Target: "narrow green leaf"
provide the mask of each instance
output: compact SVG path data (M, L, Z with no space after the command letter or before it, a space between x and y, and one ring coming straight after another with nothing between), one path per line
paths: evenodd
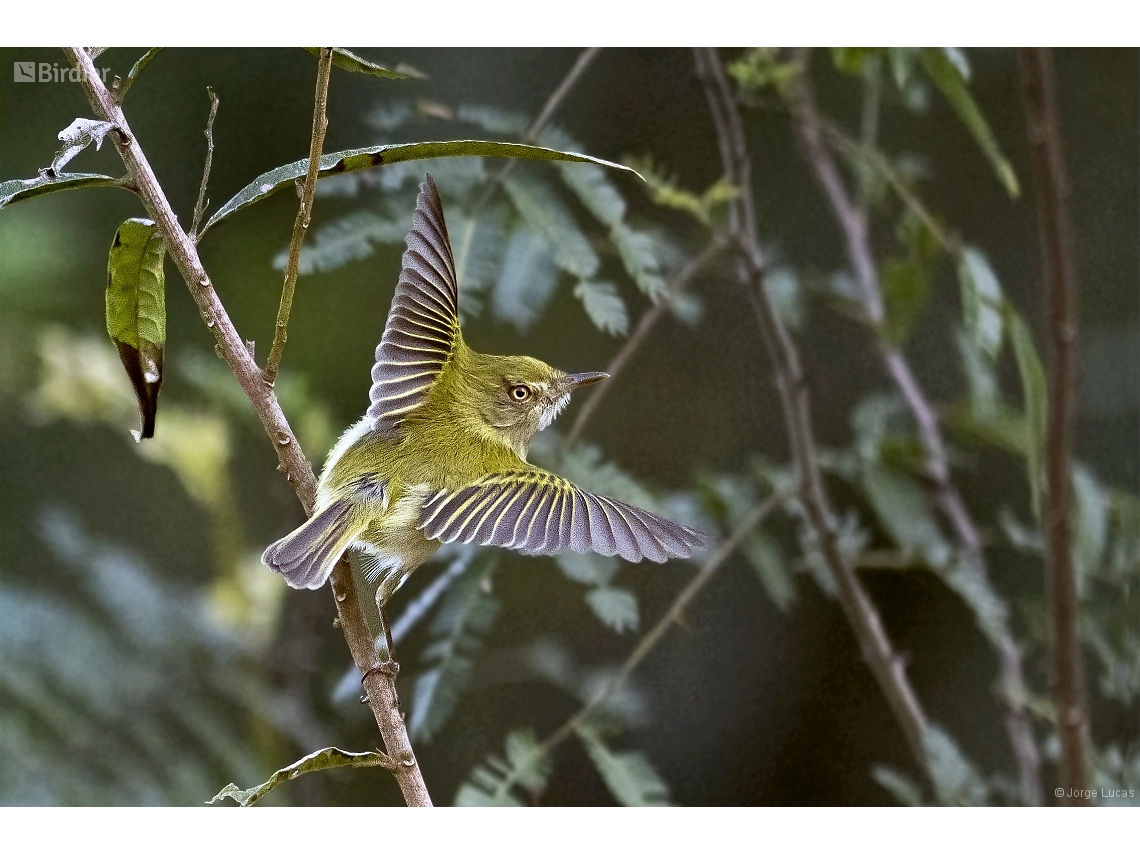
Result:
M65 173L53 176L42 173L35 178L12 180L0 183L0 209L17 202L58 191L103 186L123 186L123 179L117 179L106 175L91 173Z
M1028 326L1016 311L1007 306L1006 320L1022 386L1025 418L1025 452L1034 514L1039 520L1041 511L1042 469L1047 415L1047 388L1045 372L1033 342L1032 334Z
M442 157L476 156L510 157L526 159L591 163L639 175L631 168L586 155L515 143L477 140L451 140L382 145L329 153L321 156L318 177L324 177L369 169L380 165ZM214 213L200 234L224 218L269 196L308 174L308 157L263 173L251 182Z
M1088 467L1081 464L1074 464L1072 474L1073 491L1075 500L1074 539L1073 550L1077 573L1077 585L1078 595L1083 597L1087 590L1088 579L1099 570L1108 542L1109 514L1111 501L1108 493Z
M106 324L109 337L118 349L121 360L134 389L140 411L141 429L134 433L136 441L154 436L158 394L161 387L166 330L165 285L163 264L166 248L153 220L133 218L124 222L117 231L108 257L108 282L106 292Z
M280 785L305 773L348 766L357 767L372 767L379 766L390 768L390 761L383 755L378 752L350 752L334 747L329 747L312 753L274 773L266 782L246 790L240 790L232 782L205 804L213 804L228 797L245 807L251 806Z
M628 331L629 317L625 303L613 285L607 282L595 282L581 281L575 287L573 293L583 304L587 314L595 326L602 331L618 337L624 336Z
M884 264L881 279L886 315L880 331L887 341L897 346L905 343L915 320L929 296L929 285L926 270L920 263L908 259L890 258Z
M397 66L397 70L392 70L363 58L343 48L333 48L333 65L351 72L362 73L374 76L391 79L407 79L411 77L423 78L425 75L415 69L403 64ZM320 47L305 47L306 51L315 56L320 57Z
M1000 353L1003 340L1003 311L1004 297L999 281L984 253L975 246L965 246L962 251L958 266L958 271L965 328L974 343L992 360L996 360Z
M597 729L587 725L579 725L575 730L599 773L616 800L624 806L664 806L669 804L669 790L667 785L644 755L636 751L612 751Z
M599 586L585 594L585 600L595 615L608 627L619 634L623 634L627 630L637 631L639 623L639 612L637 600L632 592L623 588L607 586Z
M1018 180L1012 166L1003 153L987 122L968 89L967 82L960 69L941 48L924 48L920 54L926 71L952 107L991 164L998 178L1012 199L1020 195Z

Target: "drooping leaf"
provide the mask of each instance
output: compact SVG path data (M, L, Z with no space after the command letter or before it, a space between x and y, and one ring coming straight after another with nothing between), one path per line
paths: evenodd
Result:
M1006 320L1022 386L1025 421L1025 451L1028 476L1034 513L1039 519L1041 510L1042 470L1047 414L1047 386L1045 372L1034 345L1031 331L1019 314L1007 305L1007 315Z
M46 169L44 174L48 176L58 176L64 167L68 163L93 142L98 151L106 134L113 130L114 126L111 122L80 118L76 118L70 125L58 134L58 138L64 145L56 154L50 167Z
M109 254L106 296L106 324L109 337L118 349L121 360L134 389L139 407L142 428L135 435L137 440L154 436L157 400L161 385L166 332L165 287L164 271L165 243L152 220L133 218L124 222L117 231Z
M525 333L541 315L554 292L558 276L551 245L543 235L525 224L520 224L513 230L507 243L491 303L494 317L511 322L520 333Z
M510 175L503 183L508 194L523 220L534 230L543 236L553 248L555 263L563 270L582 279L588 279L595 275L601 263L589 241L561 200L545 182L533 176Z
M637 600L632 592L623 588L608 586L598 586L585 595L586 602L597 617L607 626L619 634L623 634L627 630L637 631L639 623L639 612Z
M586 723L576 727L576 732L595 766L615 799L624 806L664 806L669 804L669 790L667 785L644 755L637 751L614 751L609 748L600 732Z
M544 789L552 769L552 760L539 744L533 732L529 730L516 730L508 734L505 741L505 759L495 755L489 755L484 763L473 769L467 782L461 785L455 799L455 806L489 807L494 806L520 806L521 802L514 791L520 787L535 796Z
M961 70L944 50L937 48L923 48L921 52L922 63L928 74L950 104L992 166L998 178L1011 198L1017 198L1020 193L1018 181L1012 166L1003 153L986 120L969 90L966 79Z
M587 155L553 150L525 144L478 140L451 140L381 145L329 153L321 157L318 178L369 169L381 165L443 157L510 157L526 159L590 163L617 169L636 175L635 171L627 167ZM217 222L240 210L264 199L308 174L308 157L279 167L257 177L214 213L200 234L204 233Z
M403 65L397 66L397 70L392 70L363 58L343 48L333 48L332 64L350 72L362 73L374 76L391 79L407 79L411 77L423 77L423 74L408 66ZM305 47L306 51L315 56L320 57L320 47Z
M987 258L976 246L965 246L962 251L958 266L958 278L960 284L965 330L977 347L991 360L996 360L1000 353L1003 340L1003 310L1004 298L1000 284Z
M628 331L628 311L624 302L613 285L607 282L595 282L581 281L574 288L574 296L581 300L590 319L599 330L617 336L624 336Z
M58 191L90 187L109 186L123 187L123 181L106 175L93 173L64 173L52 177L45 173L30 179L16 179L0 183L0 209L17 202Z
M226 798L231 798L243 807L251 806L277 787L305 773L348 766L363 767L388 766L390 761L378 752L350 752L334 747L330 747L316 751L277 771L264 783L243 791L231 782L205 804L213 804Z

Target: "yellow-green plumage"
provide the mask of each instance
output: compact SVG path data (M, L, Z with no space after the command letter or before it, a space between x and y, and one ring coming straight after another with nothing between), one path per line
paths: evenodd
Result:
M605 374L567 374L533 358L481 355L464 344L457 316L458 286L440 200L429 175L420 191L400 278L372 373L371 406L363 419L344 434L329 456L319 482L316 509L308 522L267 549L262 560L295 587L314 588L323 584L340 556L350 547L358 552L370 580L379 582L376 600L381 606L405 578L445 541L512 547L528 554L552 554L568 549L663 561L672 556L689 557L708 535L609 498L591 494L525 461L531 441L566 405L573 388L605 378Z

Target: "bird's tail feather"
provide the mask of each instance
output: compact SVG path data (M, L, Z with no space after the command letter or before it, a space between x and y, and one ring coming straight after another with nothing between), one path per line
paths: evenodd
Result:
M358 526L354 525L350 502L338 501L320 510L294 531L270 545L262 555L262 561L273 571L282 574L290 587L316 589L324 584L341 555L359 533Z

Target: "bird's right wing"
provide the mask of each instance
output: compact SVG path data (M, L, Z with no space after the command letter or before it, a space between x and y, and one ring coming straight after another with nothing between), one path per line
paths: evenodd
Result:
M454 261L439 195L432 177L427 175L418 195L412 228L406 239L408 247L402 258L402 267L383 335L376 351L376 360L371 373L370 406L367 412L375 430L388 435L398 435L404 421L426 398L430 388L448 361L460 339L458 312L458 287Z
M617 500L582 490L568 480L536 468L530 468L489 475L456 491L441 490L426 500L416 527L429 539L437 539L443 543L462 542L513 548L527 554L556 554L569 548L577 552L593 551L608 556L616 554L633 563L645 558L661 563L671 557L690 558L694 547L705 548L710 535Z

